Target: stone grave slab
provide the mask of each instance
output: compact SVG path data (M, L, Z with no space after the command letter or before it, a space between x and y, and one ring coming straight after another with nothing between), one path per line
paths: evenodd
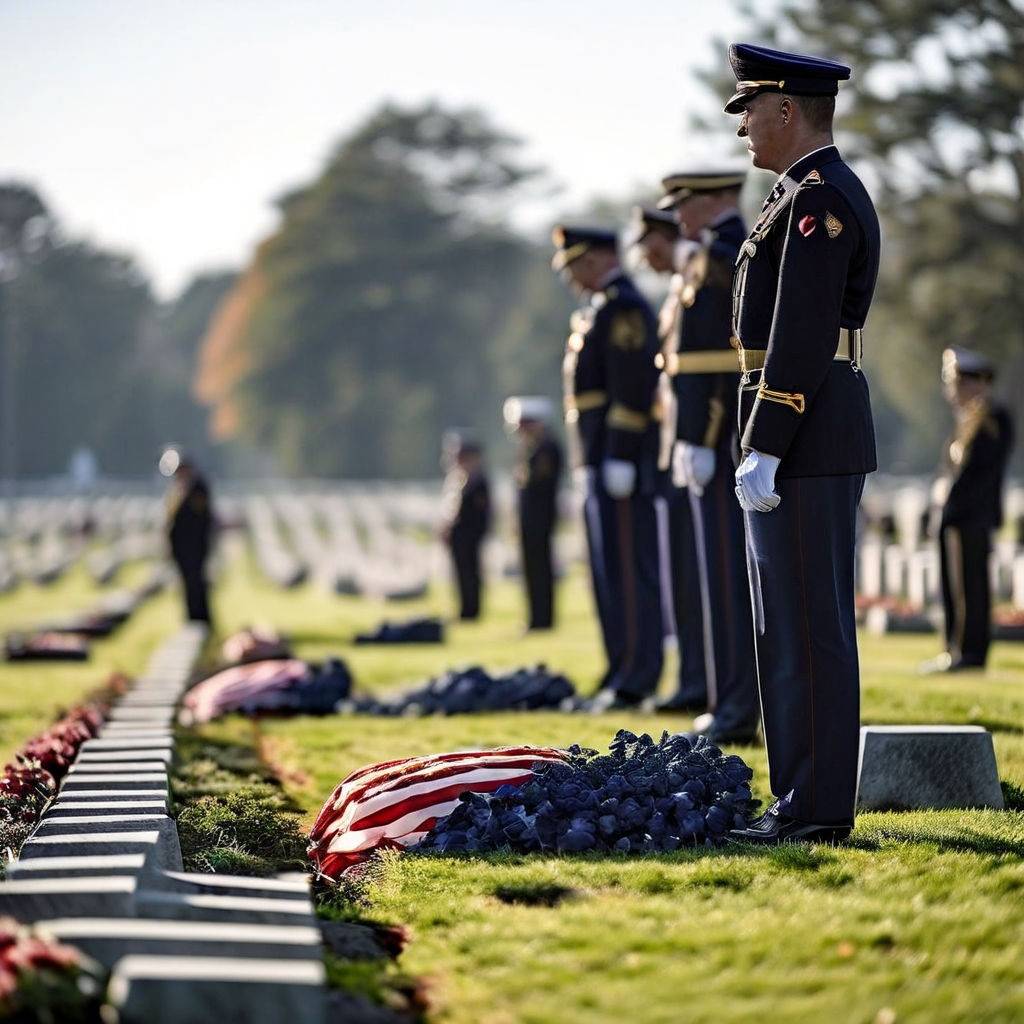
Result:
M139 894L139 915L155 918L171 918L181 920L202 920L218 922L281 924L313 923L314 919L308 898L298 899L249 895L245 896L201 893L187 893L147 890Z
M112 973L109 991L113 1003L122 1010L125 1018L155 1024L179 1024L183 1021L195 1022L244 1020L249 1024L321 1024L325 1017L324 968L319 959L288 961L254 958L128 955L120 960Z
M41 923L46 930L59 939L73 944L109 967L128 954L252 957L271 957L277 959L314 958L320 954L322 939L320 928L306 925L266 925L144 919L106 918L64 918Z
M982 807L1000 808L1004 806L991 734L976 726L928 725L866 726L861 729L858 804L864 810L940 809Z
M30 922L57 916L94 916L98 913L112 915L127 915L134 912L134 902L137 883L134 876L116 875L110 876L42 878L38 877L20 877L0 883L0 914L8 914L23 922Z
M7 866L8 877L49 877L69 875L78 875L87 873L108 876L119 874L137 875L143 868L145 863L145 854L109 854L43 857L26 860L17 860Z

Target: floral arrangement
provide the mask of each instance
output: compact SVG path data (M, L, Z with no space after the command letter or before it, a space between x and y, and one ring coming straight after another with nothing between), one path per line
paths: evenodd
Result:
M101 1001L105 988L102 968L75 948L58 942L43 932L9 918L0 918L0 1017L8 1020L68 1024L98 1020Z

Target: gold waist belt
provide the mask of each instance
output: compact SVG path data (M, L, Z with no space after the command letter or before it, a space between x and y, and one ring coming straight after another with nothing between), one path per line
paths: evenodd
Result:
M723 350L703 350L664 354L660 353L655 357L656 367L672 376L683 373L693 374L737 373L741 371L736 351L732 348Z
M839 361L849 361L859 365L863 356L863 330L859 328L855 329L841 328L839 334L838 344L833 359ZM746 373L763 368L766 362L767 350L763 349L744 347L739 339L733 338L738 348L739 361L741 372Z

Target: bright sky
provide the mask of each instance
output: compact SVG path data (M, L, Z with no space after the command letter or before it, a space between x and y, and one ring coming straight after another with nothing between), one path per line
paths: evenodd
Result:
M723 156L745 158L730 118L722 114L720 135L697 137L687 129L687 114L695 106L714 115L717 106L690 71L714 60L713 37L746 38L727 0L591 0L430 0L0 0L0 180L15 177L35 185L70 232L135 253L163 296L177 291L195 270L244 263L252 245L274 225L273 196L314 176L335 141L385 99L479 105L499 124L529 140L528 158L546 165L566 188L545 218L598 194L621 194L637 183L651 183L685 161L711 162Z

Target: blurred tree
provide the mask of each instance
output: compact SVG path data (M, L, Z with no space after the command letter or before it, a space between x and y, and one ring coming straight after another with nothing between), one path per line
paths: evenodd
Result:
M93 449L105 474L151 474L160 443L174 438L205 454L205 431L201 411L190 397L189 388L197 347L211 312L233 282L233 274L217 274L198 277L177 300L160 309L154 301L147 280L131 259L87 243L66 240L38 194L27 185L0 184L0 450L3 454L0 475L6 478L49 475L65 471L71 454L82 445Z
M840 91L840 145L865 170L883 222L884 250L878 292L869 323L868 368L879 403L880 460L884 468L899 471L930 469L948 421L938 386L939 352L952 343L978 348L999 359L1003 387L1016 396L1024 386L1024 261L1020 257L1024 217L1024 10L1016 0L980 0L966 5L955 0L779 0L769 22L759 19L750 1L736 4L758 27L750 36L788 48L833 56L853 66L853 80ZM723 96L721 70L707 78Z
M502 214L514 196L538 179L537 171L517 161L518 141L495 128L477 111L448 111L432 104L409 109L386 104L337 148L316 180L280 198L281 227L259 246L249 267L220 307L204 340L196 382L197 395L212 407L212 426L219 438L237 438L273 454L281 472L358 477L423 475L436 472L440 432L453 423L491 435L498 430L500 398L512 380L537 386L538 381L513 366L537 344L531 319L518 315L526 290L537 304L563 303L552 275L538 282L536 248L504 227ZM535 371L547 379L548 362L540 359Z

